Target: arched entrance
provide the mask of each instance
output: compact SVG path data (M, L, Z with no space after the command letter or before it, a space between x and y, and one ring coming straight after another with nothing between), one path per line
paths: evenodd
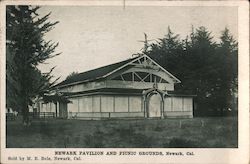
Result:
M148 117L151 118L159 118L161 117L162 101L161 95L158 93L154 93L150 95L148 101Z
M152 89L145 90L143 91L144 109L144 114L145 118L164 118L164 97L166 93L160 90L155 88L150 88Z

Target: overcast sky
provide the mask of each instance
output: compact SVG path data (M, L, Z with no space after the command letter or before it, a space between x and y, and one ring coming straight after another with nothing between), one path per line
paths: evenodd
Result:
M69 7L59 6L42 6L39 12L42 16L52 11L50 21L59 21L55 28L46 35L46 40L52 40L60 43L55 51L63 53L61 55L46 61L49 64L44 64L39 67L43 72L48 71L50 67L57 66L53 74L57 77L61 76L60 80L64 80L67 75L73 71L82 72L119 61L130 58L133 53L138 53L144 44L138 40L144 40L144 32L148 34L148 39L153 39L162 38L167 32L167 27L170 26L173 32L184 38L191 32L191 24L195 27L204 26L211 30L216 42L220 36L222 30L227 27L237 40L238 35L237 22L237 7L127 7L124 11L122 7L113 7L73 6Z

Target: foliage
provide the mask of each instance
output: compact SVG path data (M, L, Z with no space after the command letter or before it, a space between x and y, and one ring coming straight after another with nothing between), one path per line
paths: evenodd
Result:
M200 143L198 143L192 140L190 140L183 138L174 138L176 137L172 138L169 142L168 147L171 148L193 148L198 147L202 144Z
M48 21L50 13L42 17L37 14L39 7L27 6L6 6L6 48L7 46L6 55L6 68L7 98L7 102L6 106L18 111L22 111L24 118L24 122L28 122L28 116L27 118L28 109L28 105L32 105L32 100L38 95L43 95L43 93L47 91L54 83L50 83L51 77L52 79L51 73L54 68L53 68L47 73L41 73L37 68L38 64L44 63L46 59L59 55L55 53L55 49L58 45L58 43L54 43L51 41L45 41L44 38L45 34L51 30L58 22L52 23Z
M66 78L66 80L78 74L78 72L73 72L69 74Z
M185 40L180 40L180 36L174 34L168 26L168 33L156 43L151 44L151 49L146 53L152 58L182 81L182 83L175 86L175 91L188 92L197 95L195 101L198 107L194 114L203 115L207 115L212 112L215 115L225 115L228 109L236 109L236 105L235 95L237 92L237 55L238 53L236 40L230 34L227 28L222 32L219 43L214 42L213 39L212 33L208 31L205 27L200 27L194 30L193 27L191 34L187 36Z

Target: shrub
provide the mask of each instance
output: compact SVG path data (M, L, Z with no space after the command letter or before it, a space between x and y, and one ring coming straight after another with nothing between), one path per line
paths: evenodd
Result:
M160 126L157 126L157 128L156 126L154 130L159 132L164 130L164 128Z
M146 135L137 133L136 135L136 133L132 136L131 137L131 144L135 146L133 147L140 148L148 148L152 147L152 138L147 136Z
M101 132L98 128L97 131L93 134L86 135L84 139L86 147L95 148L100 148L104 147L104 143L103 142L104 138L104 134L105 133Z
M169 142L168 147L171 148L190 148L201 147L201 145L196 141L186 139L180 138L172 138Z

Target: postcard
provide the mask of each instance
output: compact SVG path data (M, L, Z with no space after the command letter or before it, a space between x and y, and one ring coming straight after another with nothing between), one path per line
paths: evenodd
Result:
M150 163L234 163L245 164L249 163L249 3L245 1L138 1L134 0L106 1L69 1L65 0L33 1L24 1L1 1L1 103L1 163Z

